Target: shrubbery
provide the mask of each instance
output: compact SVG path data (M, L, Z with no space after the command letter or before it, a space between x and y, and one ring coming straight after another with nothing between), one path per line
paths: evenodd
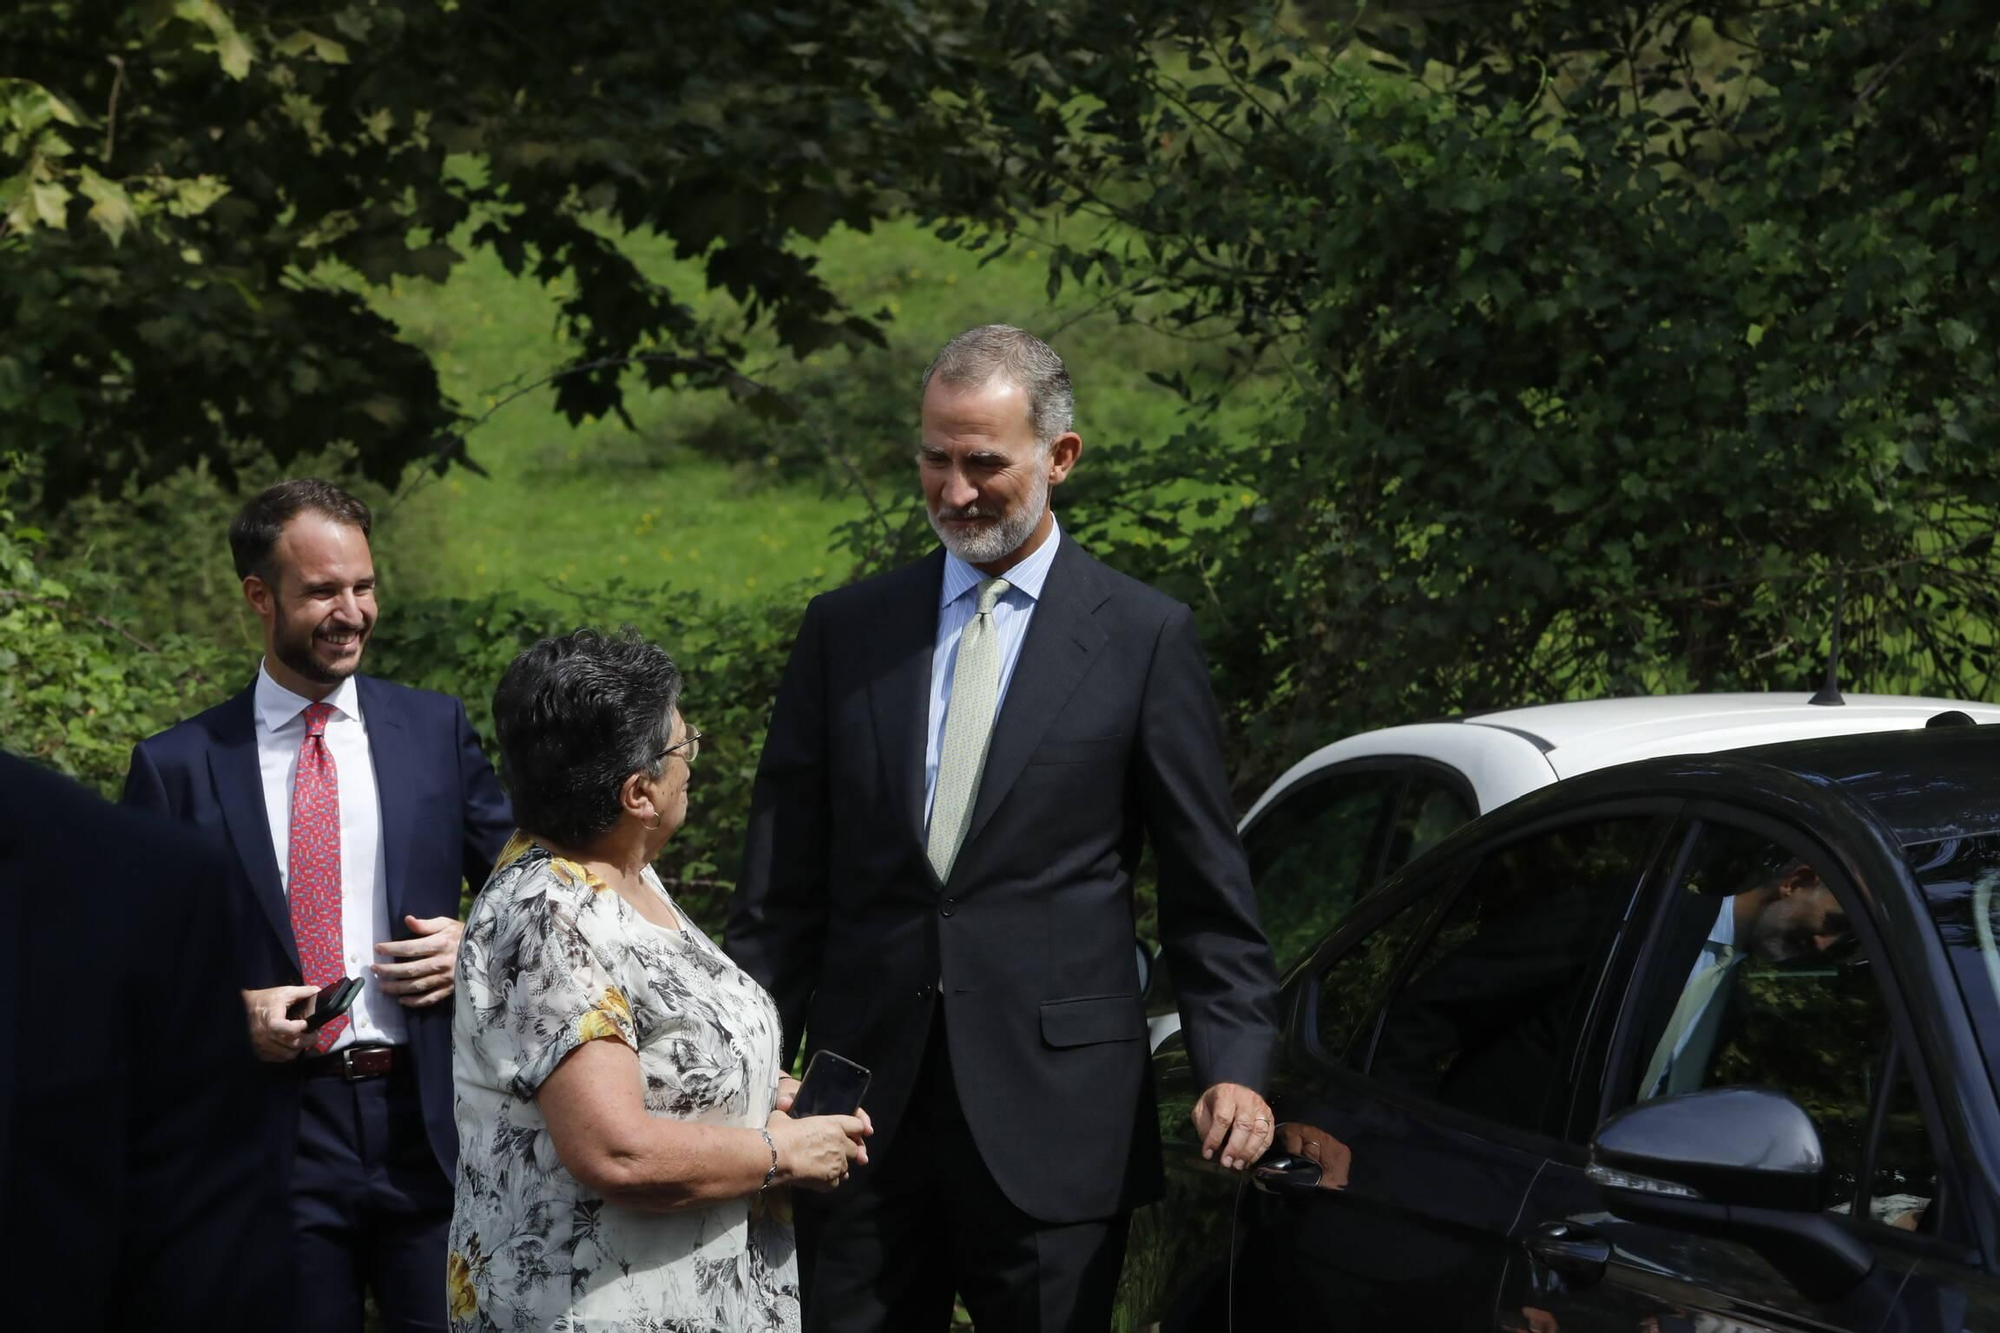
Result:
M0 747L36 758L113 796L121 789L133 742L225 697L245 678L242 655L201 636L172 633L150 640L133 635L97 608L118 600L115 576L79 570L60 580L45 572L39 560L45 535L39 528L16 524L12 512L0 507Z

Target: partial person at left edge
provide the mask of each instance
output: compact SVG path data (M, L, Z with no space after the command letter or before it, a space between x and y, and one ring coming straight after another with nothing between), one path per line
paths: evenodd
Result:
M118 809L78 785L25 760L0 752L0 1166L0 1212L11 1242L0 1249L0 1306L8 1329L45 1328L100 1333L142 1328L170 1333L264 1333L284 1327L293 1302L291 1257L272 1141L256 1129L271 1113L245 1039L238 993L229 974L230 913L220 851L196 835L139 812Z
M369 511L363 503L327 481L285 481L250 499L231 525L228 539L245 598L262 622L265 653L254 680L233 698L136 746L124 800L215 831L232 849L231 893L238 916L238 972L253 1048L276 1086L279 1145L287 1179L299 1297L291 1333L360 1333L366 1293L371 1293L387 1330L445 1329L445 1250L458 1152L452 1105L451 1030L461 884L482 885L513 827L508 803L458 700L357 674L378 616ZM313 1031L303 1021L316 991L346 976L365 981L349 1012Z

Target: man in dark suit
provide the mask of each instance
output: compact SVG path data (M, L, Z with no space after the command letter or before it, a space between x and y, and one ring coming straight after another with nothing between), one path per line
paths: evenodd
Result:
M138 745L124 799L209 830L234 848L231 883L243 944L235 966L254 1046L279 1097L299 1286L295 1333L357 1333L366 1290L389 1329L444 1329L445 1247L456 1167L450 1032L461 884L481 885L512 827L507 802L458 701L356 674L377 616L367 507L332 484L310 479L280 483L249 501L232 525L229 540L246 599L262 621L266 655L253 683L229 701ZM316 992L346 976L366 981L349 1012L313 1030L304 1022Z
M816 599L808 608L775 706L757 777L746 858L728 924L730 953L777 997L788 1035L870 1066L871 1160L847 1190L797 1204L808 1329L944 1329L957 1290L983 1333L1107 1326L1131 1209L1159 1195L1159 1145L1134 944L1133 881L1146 839L1157 852L1161 932L1191 1059L1209 1087L1194 1115L1207 1150L1239 1170L1270 1144L1270 1112L1259 1092L1274 1042L1275 984L1228 798L1218 717L1188 608L1099 564L1060 531L1047 499L1079 457L1068 377L1054 351L1021 330L989 325L953 340L925 373L919 467L932 524L946 548L912 565Z
M0 756L0 1045L0 1211L12 1232L0 1266L0 1304L10 1328L201 1330L205 1333L263 1333L286 1326L291 1310L291 1258L271 1139L258 1131L270 1112L244 1033L241 1004L231 971L232 924L220 856L206 842L167 823L110 805L82 788L17 757Z

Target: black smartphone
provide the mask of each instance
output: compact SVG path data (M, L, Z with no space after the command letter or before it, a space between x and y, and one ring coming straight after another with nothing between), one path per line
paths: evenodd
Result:
M344 977L320 989L311 1002L312 1008L304 1017L307 1029L315 1030L347 1011L363 987L362 978Z
M869 1069L828 1050L820 1050L813 1055L789 1113L794 1118L821 1115L853 1115L860 1107L871 1077Z

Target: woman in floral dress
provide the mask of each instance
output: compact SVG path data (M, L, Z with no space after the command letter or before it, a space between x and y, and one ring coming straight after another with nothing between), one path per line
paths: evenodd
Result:
M789 1118L780 1107L781 1027L771 998L674 907L650 865L685 817L687 779L700 744L677 711L682 676L663 651L629 634L611 639L585 630L531 647L510 666L495 696L497 735L520 829L473 907L459 955L454 1030L455 1115L461 1146L446 1280L453 1333L529 1330L758 1333L799 1328L798 1285L790 1223L771 1191L784 1184L831 1190L865 1154L866 1117Z

